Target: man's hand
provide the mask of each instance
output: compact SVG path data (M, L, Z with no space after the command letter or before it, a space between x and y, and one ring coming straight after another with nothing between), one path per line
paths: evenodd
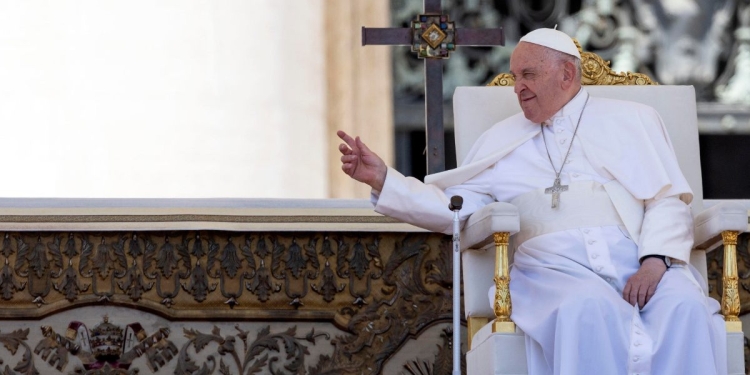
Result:
M639 269L627 282L623 292L623 298L632 305L638 304L641 309L645 306L654 294L657 286L667 269L664 261L658 258L648 258L644 260Z
M339 149L342 154L341 160L342 164L342 170L348 175L354 179L370 186L377 191L381 191L385 181L387 170L387 166L379 156L373 152L361 141L359 137L353 138L344 132L339 130L337 134L345 143L339 144Z

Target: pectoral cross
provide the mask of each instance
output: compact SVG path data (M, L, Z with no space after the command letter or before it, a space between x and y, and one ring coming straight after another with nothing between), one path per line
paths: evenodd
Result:
M427 162L427 174L445 171L445 155L443 113L443 89L442 84L443 62L457 46L504 46L504 34L502 28L484 29L457 28L441 8L441 0L424 0L424 14L417 15L408 28L362 28L362 45L403 45L410 46L420 59L425 59L425 90Z
M545 189L545 194L552 194L552 201L551 208L558 208L560 199L560 193L568 190L568 185L561 185L560 179L556 178L552 186Z

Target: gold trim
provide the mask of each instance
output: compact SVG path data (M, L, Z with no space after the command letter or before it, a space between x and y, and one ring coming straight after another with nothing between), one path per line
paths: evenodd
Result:
M722 231L722 237L724 244L724 255L723 290L721 303L722 309L722 313L727 323L727 330L741 328L741 322L738 317L740 310L740 302L738 284L738 275L736 250L737 240L739 233L738 231Z
M645 74L632 72L616 72L612 71L609 61L606 61L596 54L592 52L584 52L578 41L574 38L572 38L581 55L581 66L582 70L581 85L659 85ZM507 73L501 73L493 78L486 86L513 86L515 83L513 76Z
M445 40L447 35L438 27L433 23L421 36L423 40L429 44L434 50L441 44L443 40ZM430 38L433 32L437 33L438 37L434 40Z
M69 326L66 331L65 337L70 340L74 340L75 339L77 335L77 331L74 329L70 327Z
M581 83L584 85L659 85L645 74L632 72L613 72L610 66L610 61L606 61L596 54L592 52L584 52L581 46L577 40L573 38L575 44L581 54L581 64L582 72Z
M514 78L511 74L507 73L500 73L491 80L487 85L488 86L514 86L515 82Z
M467 320L467 332L468 336L467 341L467 346L468 350L471 350L472 346L471 344L474 337L479 330L489 322L489 319L484 317L469 317Z
M725 245L732 245L736 246L738 241L739 232L737 231L724 231L721 233L722 239Z
M493 321L492 332L495 333L511 333L511 334L516 332L516 327L515 323L511 322L503 322L495 321L494 323Z
M508 250L508 245L510 233L506 232L498 232L493 234L496 251L495 274L494 279L496 287L494 309L496 319L493 325L493 332L515 332L515 326L510 317L512 312L512 305L509 287L510 278L509 273Z

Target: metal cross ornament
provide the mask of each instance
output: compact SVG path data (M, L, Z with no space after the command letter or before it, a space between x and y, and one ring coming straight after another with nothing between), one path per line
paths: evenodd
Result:
M552 186L545 189L545 194L552 194L552 199L551 208L555 209L559 207L560 197L560 193L563 192L568 191L568 185L561 185L560 178L556 178Z
M445 171L445 146L444 142L442 77L443 69L443 59L450 58L450 52L455 50L456 46L504 46L503 28L485 29L474 29L456 28L447 15L442 13L441 0L424 0L424 14L417 15L408 28L370 28L362 27L362 45L408 45L425 63L425 103L427 158L427 174Z

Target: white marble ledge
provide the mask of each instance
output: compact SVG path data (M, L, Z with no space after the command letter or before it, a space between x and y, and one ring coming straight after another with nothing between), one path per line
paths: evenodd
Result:
M114 199L42 198L0 198L0 230L34 231L127 230L206 230L255 231L385 231L399 232L424 230L383 216L374 212L369 200L324 199Z

